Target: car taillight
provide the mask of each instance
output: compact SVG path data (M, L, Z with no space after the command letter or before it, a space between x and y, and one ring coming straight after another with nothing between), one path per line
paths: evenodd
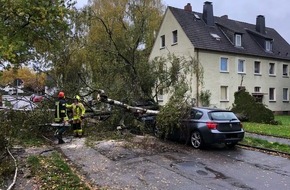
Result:
M240 122L240 127L243 128L243 124L241 123Z
M217 123L211 122L207 122L206 125L208 128L208 129L213 130L211 129L216 129L217 127Z

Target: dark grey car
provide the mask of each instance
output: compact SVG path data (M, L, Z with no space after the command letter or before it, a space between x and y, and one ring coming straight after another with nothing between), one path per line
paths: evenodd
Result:
M244 131L241 123L234 113L232 111L219 109L207 108L201 108L193 107L188 118L182 120L180 134L184 138L189 141L194 148L202 148L209 144L220 143L224 143L230 147L234 147L237 143L243 139L244 135Z

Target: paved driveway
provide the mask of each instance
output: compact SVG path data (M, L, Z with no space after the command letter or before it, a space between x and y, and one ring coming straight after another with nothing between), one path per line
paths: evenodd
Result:
M192 189L196 190L201 189L218 189L222 190L229 189L276 189L283 190L289 189L290 185L290 160L285 158L239 148L232 150L222 147L213 147L206 150L195 150L188 146L181 144L175 144L171 142L161 142L153 137L145 137L139 136L130 142L120 141L105 141L97 142L91 147L86 147L85 143L85 139L73 139L72 143L59 146L68 159L75 163L88 180L96 186L103 187L108 187L108 189Z

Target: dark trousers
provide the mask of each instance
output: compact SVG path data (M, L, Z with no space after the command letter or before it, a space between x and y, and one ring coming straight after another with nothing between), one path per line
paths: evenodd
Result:
M63 139L62 138L63 134L67 129L68 127L64 125L62 126L57 127L57 132L56 130L55 136L58 140L59 143L64 143Z
M74 123L72 124L73 130L80 130L81 128L81 123Z

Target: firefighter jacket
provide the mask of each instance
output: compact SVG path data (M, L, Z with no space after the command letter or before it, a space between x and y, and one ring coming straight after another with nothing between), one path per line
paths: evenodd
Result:
M61 122L66 121L68 120L67 111L67 104L65 99L62 98L60 99L59 100L55 102L55 122Z
M72 112L73 120L81 120L81 117L83 117L85 113L86 110L85 109L84 105L82 103L78 102L79 103L74 103L70 105L69 104L69 108L71 108Z

